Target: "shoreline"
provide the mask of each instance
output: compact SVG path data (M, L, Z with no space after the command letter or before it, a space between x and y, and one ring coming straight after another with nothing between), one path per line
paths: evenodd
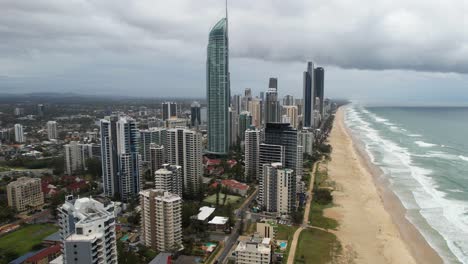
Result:
M329 142L333 145L332 160L329 165L330 178L343 188L337 192L337 206L326 210L324 214L339 221L340 226L335 233L342 244L344 249L350 251L343 255L357 256L357 263L421 263L438 264L443 263L442 259L426 240L416 227L406 217L406 209L396 195L389 187L389 182L382 177L383 173L380 168L372 163L361 142L353 136L351 132L344 122L344 111L341 107L336 114L333 129L339 130L332 134ZM347 166L340 163L340 160L348 162L352 165ZM357 197L353 200L348 201L352 196ZM357 237L361 234L365 233L364 237ZM334 155L335 149L340 153ZM337 161L333 162L335 156Z

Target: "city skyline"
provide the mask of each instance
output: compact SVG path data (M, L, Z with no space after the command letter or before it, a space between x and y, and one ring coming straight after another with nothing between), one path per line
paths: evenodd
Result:
M305 62L311 60L327 69L328 96L345 98L360 102L404 104L459 104L467 101L466 57L461 47L449 43L463 43L463 34L453 24L461 13L451 6L454 19L445 20L446 13L438 9L436 3L424 2L414 5L398 1L384 6L380 1L368 3L371 12L353 12L353 23L342 23L350 20L345 6L332 3L320 3L321 9L313 8L313 3L268 3L260 1L248 9L245 1L230 2L231 24L231 70L232 94L241 93L245 87L251 87L255 95L265 90L267 78L272 75L279 77L280 97L287 93L297 97L301 95L301 71ZM46 1L34 4L32 9L20 2L16 5L4 3L5 16L0 19L10 30L0 34L6 45L1 47L0 84L2 92L10 93L45 92L77 92L87 94L147 96L156 97L183 96L198 97L204 93L205 81L204 53L206 45L206 30L224 13L224 2L200 3L178 0L170 4L144 1L119 5L110 9L106 3L95 4L78 1L74 4L64 5ZM331 13L343 14L335 22L324 19ZM307 21L316 18L322 18L322 29ZM28 16L29 25L18 24L21 14ZM48 37L31 40L30 30ZM62 24L63 28L54 31L52 24ZM367 42L362 44L361 37L365 32ZM415 6L424 6L428 12L423 12ZM450 93L439 90L443 85ZM432 32L430 36L419 32ZM417 48L422 43L425 49ZM180 17L176 21L170 17Z

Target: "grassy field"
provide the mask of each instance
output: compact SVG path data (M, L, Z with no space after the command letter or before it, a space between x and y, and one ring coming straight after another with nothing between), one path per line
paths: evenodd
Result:
M300 235L297 250L295 256L295 264L310 264L308 263L320 264L333 263L334 258L333 257L341 254L341 247L339 242L334 234L320 230L316 229L309 228L302 231Z
M228 195L226 200L226 204L234 204L238 202L242 197L238 196L230 195ZM213 194L213 195L206 197L203 201L210 204L216 204L216 194ZM223 204L225 193L224 195L223 193L219 195L219 203L222 204Z
M55 225L49 224L38 224L36 225L27 225L15 231L4 236L0 237L0 249L7 251L11 251L17 253L18 255L22 255L30 251L36 245L41 243L42 239L53 233L59 229Z
M295 232L298 228L299 227L294 226L290 226L278 224L276 230L275 240L287 240L288 242L286 250L283 256L283 263L287 262L288 255L293 237Z
M312 226L320 227L326 229L336 229L338 226L338 222L334 219L328 218L323 216L323 210L327 208L332 206L331 204L327 205L323 205L316 203L318 202L313 201L310 208L309 215L309 224Z

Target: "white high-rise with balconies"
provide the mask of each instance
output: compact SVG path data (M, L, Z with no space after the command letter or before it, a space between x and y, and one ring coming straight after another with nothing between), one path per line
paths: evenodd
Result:
M15 124L14 127L15 137L15 141L19 143L24 143L25 141L24 133L23 128L24 127L20 124Z
M117 264L117 247L115 227L114 204L107 199L87 198L74 199L73 196L68 196L65 202L59 209L59 219L60 233L62 241L63 263L68 264L87 264L91 263L104 264Z
M258 175L257 176L258 169L259 155L260 137L260 130L255 129L249 129L245 131L245 171L244 176L246 180L253 180L257 179Z
M154 175L155 185L155 189L167 191L182 197L182 188L183 182L182 167L177 165L163 164L163 168L156 171Z
M182 166L183 176L183 193L189 195L194 195L198 192L202 174L202 137L200 133L195 131L183 128L176 128L172 129L168 129L166 142L167 146L166 155L166 159L169 164Z
M57 122L55 121L49 121L46 123L48 139L50 140L57 139L58 137L57 126Z
M141 231L140 238L144 245L154 250L162 252L166 251L177 251L183 248L182 243L182 212L181 214L182 201L181 197L166 191L154 189L140 191L141 221Z

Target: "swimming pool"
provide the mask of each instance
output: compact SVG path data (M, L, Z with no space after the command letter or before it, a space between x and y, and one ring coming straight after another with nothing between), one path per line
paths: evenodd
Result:
M129 235L127 234L123 236L120 240L123 242L124 242L129 239Z
M280 243L279 241L279 245L281 249L281 250L285 250L287 246L287 242L285 241L281 241Z

